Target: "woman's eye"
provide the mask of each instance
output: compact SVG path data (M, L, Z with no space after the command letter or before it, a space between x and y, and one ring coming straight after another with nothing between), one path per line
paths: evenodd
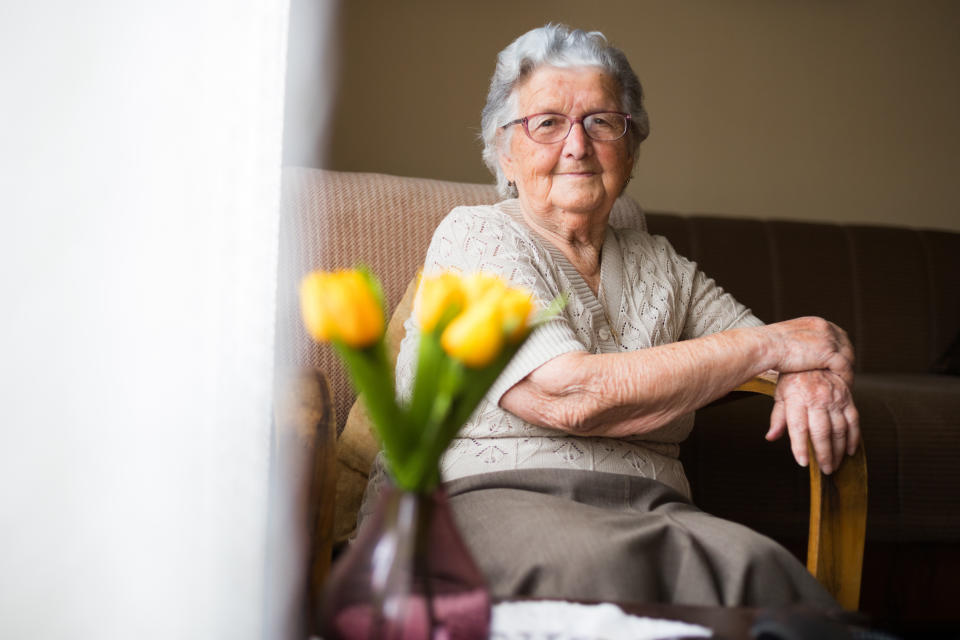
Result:
M538 120L535 124L535 129L548 129L556 126L556 120L552 118L545 118L547 119Z
M613 124L602 115L595 115L590 117L590 125L594 128L602 129L605 128L612 128Z

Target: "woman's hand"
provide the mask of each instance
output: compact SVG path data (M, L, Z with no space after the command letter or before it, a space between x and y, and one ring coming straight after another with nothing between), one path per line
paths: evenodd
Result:
M833 323L818 317L803 317L769 325L762 328L772 340L771 346L775 354L772 368L782 373L788 373L824 369L828 370L838 376L849 387L853 382L854 351L846 332Z
M829 475L837 468L845 455L854 455L860 440L859 415L853 403L849 387L845 381L831 371L821 369L780 374L767 439L776 440L788 430L794 457L801 466L808 466L808 438L812 442L815 455L822 472Z

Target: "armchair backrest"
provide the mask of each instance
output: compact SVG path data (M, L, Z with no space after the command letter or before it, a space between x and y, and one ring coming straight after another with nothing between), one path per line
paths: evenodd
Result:
M389 311L396 306L409 282L419 270L433 231L444 215L457 205L491 203L499 200L493 185L464 184L416 178L406 178L370 173L350 173L290 167L283 171L277 330L277 362L285 367L312 366L326 373L331 388L338 434L356 397L342 367L329 346L318 344L308 338L299 319L297 288L302 277L311 270L343 268L364 264L380 277Z

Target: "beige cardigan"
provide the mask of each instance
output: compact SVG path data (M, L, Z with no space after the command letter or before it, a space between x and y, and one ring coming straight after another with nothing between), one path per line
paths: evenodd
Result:
M491 471L536 468L573 468L637 475L658 480L690 497L690 488L678 458L679 445L694 425L692 413L637 438L621 439L576 436L532 425L498 407L501 395L546 361L569 351L585 351L596 354L642 349L738 327L758 326L763 323L698 269L696 264L678 255L666 239L639 230L608 228L602 251L600 293L596 296L563 254L522 222L518 200L507 200L492 206L457 207L437 226L423 266L426 273L448 268L466 273L479 270L495 273L533 292L536 302L544 306L565 291L570 299L560 316L535 332L508 366L442 458L441 470L445 480ZM401 397L410 394L419 331L415 313L408 318L397 364L397 386Z

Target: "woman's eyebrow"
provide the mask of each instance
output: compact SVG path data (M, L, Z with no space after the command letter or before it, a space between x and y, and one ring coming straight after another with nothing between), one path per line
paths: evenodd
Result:
M542 108L532 109L525 115L527 116L535 114L553 114L562 115L575 118L594 113L612 111L618 111L618 109L610 107L595 107L574 112L570 112L564 109L558 108Z
M533 103L534 106L531 107L527 115L545 113L564 114L564 110L556 105L555 103L545 103L551 106L545 106L542 104Z
M527 116L534 114L550 113L578 117L583 115L601 112L618 112L623 110L618 103L607 104L604 100L603 103L596 103L575 113L569 112L563 107L551 101L540 103L535 100L531 100L529 108L526 113L520 115Z

